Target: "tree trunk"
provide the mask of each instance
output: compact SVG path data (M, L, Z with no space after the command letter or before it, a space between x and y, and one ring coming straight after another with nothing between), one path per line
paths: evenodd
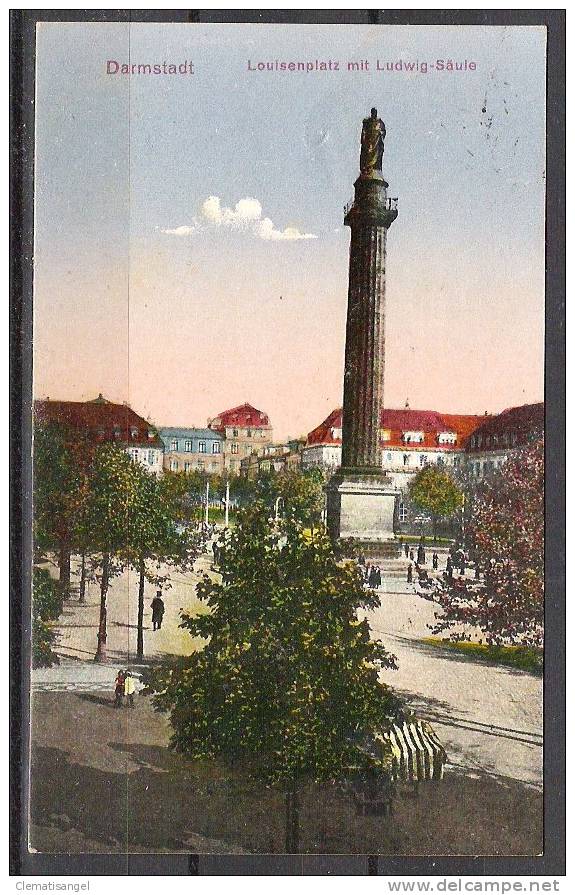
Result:
M84 551L81 556L81 573L79 589L79 603L85 603L86 583L86 556Z
M434 545L437 545L437 516L433 514L432 518L433 532L433 537Z
M69 547L65 542L60 546L59 559L59 587L62 598L66 598L69 596L71 575L70 570L71 552Z
M299 805L298 794L295 779L292 784L291 789L287 791L285 796L286 802L286 825L285 848L287 854L299 854Z
M139 573L138 609L137 622L137 658L143 658L144 654L143 620L144 614L144 610L145 568L143 558L140 558Z
M107 612L106 601L109 582L109 575L110 557L108 553L103 555L102 576L100 591L100 612L97 650L94 659L95 662L105 662L107 657L106 651L107 629Z

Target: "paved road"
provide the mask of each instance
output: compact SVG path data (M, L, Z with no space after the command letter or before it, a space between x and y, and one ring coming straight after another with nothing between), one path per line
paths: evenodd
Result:
M463 659L451 651L422 644L420 639L430 635L428 626L433 620L434 604L415 595L405 583L396 577L384 579L379 608L367 614L374 636L382 639L387 648L397 656L399 670L384 672L383 679L404 695L418 714L431 720L447 750L451 764L470 776L480 769L496 777L511 778L540 788L542 779L542 679L517 670ZM110 664L98 665L92 661L95 650L98 615L97 587L92 585L86 605L81 606L73 599L67 603L58 629L60 638L58 650L62 657L60 666L34 671L32 684L34 690L112 692L116 668L128 666L137 672L138 666L134 659L136 628L137 581L134 576L124 575L114 580L108 599L108 652ZM195 587L202 574L210 570L210 556L202 556L193 575L176 575L173 588L164 593L166 612L162 629L156 633L151 630L151 600L155 589L149 588L146 594L145 645L147 662L164 656L187 653L194 644L189 634L178 627L180 608L204 610L195 597Z
M382 678L405 696L419 715L431 721L447 750L451 764L469 774L480 769L495 776L509 777L540 788L542 781L542 679L515 669L473 661L459 656L452 651L422 644L421 638L430 636L428 625L433 622L435 607L433 603L417 596L401 582L388 580L380 592L381 606L367 614L373 636L380 638L398 660L398 671L384 671Z

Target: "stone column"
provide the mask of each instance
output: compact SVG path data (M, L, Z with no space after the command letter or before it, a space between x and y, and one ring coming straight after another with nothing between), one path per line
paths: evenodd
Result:
M387 184L378 170L359 176L355 184L355 197L344 218L344 223L351 228L343 409L342 465L344 469L381 471L379 440L380 418L383 402L385 353L385 270L387 229L397 216L396 200L387 199Z
M388 185L381 172L385 127L373 108L370 119L365 119L362 135L361 172L355 183L355 197L345 209L344 223L351 229L343 404L342 466L327 486L328 528L334 537L353 538L367 542L384 541L393 537L396 492L381 467L380 421L384 397L386 246L387 231L397 216L397 200L387 197Z

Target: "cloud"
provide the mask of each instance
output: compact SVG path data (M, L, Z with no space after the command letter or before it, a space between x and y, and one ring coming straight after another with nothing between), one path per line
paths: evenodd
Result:
M247 197L239 200L233 209L221 205L221 199L216 196L209 196L202 204L199 216L194 218L191 224L161 230L165 234L184 237L209 230L225 228L248 233L261 239L274 241L285 240L289 241L318 238L315 234L301 232L297 227L287 227L282 230L277 229L269 217L262 217L263 211L261 204L256 198Z

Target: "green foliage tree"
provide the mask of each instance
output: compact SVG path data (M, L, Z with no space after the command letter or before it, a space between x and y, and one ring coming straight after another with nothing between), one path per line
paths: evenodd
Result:
M54 423L36 425L34 432L33 467L34 491L34 541L36 550L56 550L58 557L61 596L67 596L70 586L70 559L72 550L78 546L83 528L83 519L89 486L89 477L93 453L89 443L78 434L69 432L64 426Z
M129 521L131 512L138 503L138 478L136 466L123 448L114 444L104 444L96 450L91 471L91 485L84 517L85 538L92 545L92 549L100 558L96 561L100 571L100 611L97 647L95 661L106 661L107 619L107 595L111 578L121 571L129 546Z
M143 626L145 581L157 586L169 584L169 574L164 567L171 566L184 572L190 569L199 551L199 535L193 532L184 524L181 498L185 490L185 483L155 476L146 471L140 464L134 463L131 471L134 484L128 509L126 541L124 557L125 563L136 571L138 575L137 652L138 659L144 656L144 643Z
M378 679L381 668L395 668L395 660L379 641L371 640L368 622L357 618L358 608L374 605L374 594L365 590L355 563L338 562L327 535L320 532L313 543L304 535L302 522L287 516L276 525L269 522L269 506L260 500L242 512L238 526L228 539L221 555L221 580L202 579L197 593L210 609L208 615L182 615L182 625L194 637L206 638L206 647L176 662L150 671L147 681L156 709L170 712L173 747L198 759L214 759L241 766L252 776L282 789L286 802L286 851L298 852L298 794L304 782L343 781L353 768L387 774L386 763L363 746L368 739L404 715L400 700Z
M32 594L32 667L43 667L58 664L59 660L57 654L52 649L56 636L51 623L58 618L62 611L62 595L60 590L49 574L47 570L35 567L33 571Z
M450 475L446 471L435 466L427 466L419 470L409 485L409 497L419 507L430 514L432 518L434 542L437 537L437 520L451 515L461 508L463 501L463 493L457 486Z
M313 537L314 529L321 524L325 501L323 488L324 484L324 478L320 470L314 469L302 472L296 470L283 473L277 477L277 490L283 501L284 512L303 525L311 528Z
M488 643L495 645L516 644L539 647L543 646L544 603L544 441L538 441L504 463L500 470L484 483L474 505L469 534L472 552L482 574L479 580L445 581L437 596L440 608L434 628L435 633L449 631L453 640L465 639L469 627L483 631Z

